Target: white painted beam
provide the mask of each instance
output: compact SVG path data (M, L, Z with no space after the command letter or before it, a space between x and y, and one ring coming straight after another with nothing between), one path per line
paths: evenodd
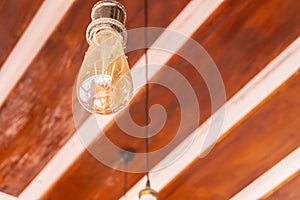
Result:
M1 192L0 193L0 200L18 200L17 197L15 197L11 195Z
M299 37L277 57L271 62L258 74L251 80L223 106L225 106L226 115L223 129L220 138L239 121L244 117L289 78L299 70L300 46L300 37ZM211 123L212 117L211 117L198 128L193 133L198 135L191 146L184 155L175 161L172 165L154 173L150 174L151 181L153 188L159 191L162 189L193 161L217 141L212 141L209 144L204 142L207 136L208 130ZM133 200L138 199L137 195L141 189L145 187L146 177L143 177L138 183L129 190L127 194L119 199L122 200L128 199ZM187 138L163 160L155 167L159 169L166 164L165 163L175 152L182 151L182 147L186 147L186 142L190 142L192 139ZM212 115L215 115L217 120L218 111Z
M259 199L275 188L300 170L300 147L298 147L298 148L274 166L269 170L259 177L246 187L230 199L235 200L248 200Z
M43 195L62 175L85 150L80 142L77 134L74 134L70 140L65 145L54 157L19 196L20 200L37 199ZM199 27L224 0L192 0L174 20L167 28L185 35L187 40L188 39ZM96 132L90 130L91 128L95 130L103 128L114 118L108 116L104 117L98 116L100 122L102 123L97 124L101 127L93 127L95 124L92 118L95 116L92 116L86 120L82 126L81 129L89 128L89 133ZM149 51L150 63L160 63L161 67L173 56L170 54L165 54L161 52L153 51ZM170 40L169 35L163 33L152 46L158 46L155 44ZM186 41L186 40L174 42L173 50L179 50ZM160 68L149 68L149 78L153 77ZM143 65L145 57L143 55L133 67ZM141 78L136 81L138 85L145 82L142 76L138 76ZM93 135L90 141L91 143L96 138L100 135Z
M33 60L54 30L66 12L70 7L75 0L65 0L61 1L49 0L45 0L27 28L18 42L1 68L0 73L0 108L7 97L12 90L18 82Z

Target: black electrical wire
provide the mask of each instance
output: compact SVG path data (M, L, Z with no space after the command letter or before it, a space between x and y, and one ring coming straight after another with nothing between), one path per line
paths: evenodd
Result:
M150 167L149 154L149 130L148 126L149 122L149 90L148 71L148 0L144 0L144 14L145 12L144 21L145 19L144 23L145 29L144 28L145 51L145 78L146 82L145 91L145 143L146 161L146 170L147 180L147 184L150 183L149 176Z

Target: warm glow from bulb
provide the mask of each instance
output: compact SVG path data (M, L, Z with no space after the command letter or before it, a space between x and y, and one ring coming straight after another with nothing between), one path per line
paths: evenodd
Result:
M140 199L141 200L157 200L157 198L151 194L145 194L141 196Z
M148 179L147 183L146 188L145 188L139 192L139 199L142 200L157 200L158 193L155 190L151 189L150 185L150 181Z
M133 89L133 85L129 67L123 48L120 35L112 29L105 29L96 33L93 38L89 48L86 54L77 78L76 89L78 100L83 107L90 112L100 114L109 114L117 112L126 106L132 97Z

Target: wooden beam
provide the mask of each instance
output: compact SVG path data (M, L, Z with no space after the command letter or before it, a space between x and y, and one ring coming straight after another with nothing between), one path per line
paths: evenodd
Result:
M255 180L254 181L231 198L231 200L246 200L259 199L266 194L275 188L295 173L300 170L300 147L299 147L278 163L269 170Z
M224 136L230 129L253 110L258 105L265 99L290 77L299 70L298 58L300 57L300 37L295 41L286 49L264 69L256 76L225 104L226 116L223 129L220 138ZM198 135L196 139L184 155L170 166L152 174L151 175L151 181L154 188L159 191L169 183L183 170L188 166L199 156L207 151L216 141L212 141L209 143L205 143L206 138L209 137L207 134L212 121L213 115L197 129L193 133ZM143 177L125 196L121 198L123 200L127 198L135 200L140 189L144 187L146 177ZM186 146L186 142L190 142L191 138L188 138L164 159L169 160L173 155L171 153L182 151L182 147ZM165 161L163 159L157 168L161 168L160 165L164 165ZM214 114L216 119L218 119L218 111ZM192 133L190 137L194 137ZM212 125L217 122L216 120Z
M268 194L261 199L272 200L280 199L291 200L300 199L300 193L299 189L300 181L300 170L295 174L291 176L286 182L282 184L277 188L273 191Z
M171 183L160 192L160 197L172 200L184 196L188 198L196 197L200 199L229 199L249 184L274 166L292 152L300 146L300 135L296 133L299 128L300 120L298 116L299 111L298 100L299 95L293 92L299 90L300 86L299 71L285 83L269 98L265 101L250 115L237 126L235 126L223 140L219 142L208 156L200 160L196 160L176 177Z
M226 1L196 32L192 37L202 44L208 51L214 59L220 70L225 84L228 97L232 96L250 80L284 49L299 36L298 18L294 16L298 11L298 7L294 5L299 1L292 0L278 6L279 0L266 1L262 2L258 0L252 2L239 0L237 1ZM42 199L53 198L61 198L66 197L74 199L91 198L110 198L114 199L119 198L124 194L124 190L118 186L123 184L122 173L113 170L106 167L96 160L86 151L76 161L60 179L47 193ZM178 113L178 106L175 99L166 90L156 87L150 90L150 104L162 104L168 112L168 121L165 128L154 138L150 140L152 150L158 149L168 142L173 133L177 131L174 125L180 122L180 113ZM210 105L209 96L206 92L205 84L192 67L179 58L175 56L167 64L167 66L172 66L187 78L197 94L202 113L201 114L202 120L207 119L210 115L209 111ZM113 123L107 129L106 134L111 140L115 144L120 147L125 147L129 145L137 152L143 152L143 141L137 141L129 137ZM139 124L143 124L142 120L144 116L142 110L144 103L142 93L134 102L130 108L133 119ZM142 176L130 174L128 180L128 188L137 182ZM162 70L154 79L165 79L172 81L169 75ZM185 136L189 135L194 129L188 121L185 125ZM184 108L192 113L193 111L188 105ZM105 149L110 157L116 155ZM182 49L189 51L188 46ZM100 138L99 143L95 142L95 145L102 143ZM76 188L81 188L79 193ZM181 95L186 94L182 90ZM286 32L288 26L289 32ZM176 84L176 81L171 82ZM259 35L263 37L256 37Z
M18 200L18 198L8 194L0 192L0 200Z
M279 6L280 0L272 1L268 0L263 2L256 0L250 2L248 1L237 0L233 1L224 2L192 37L202 44L207 49L218 65L223 78L228 96L231 97L293 41L299 36L298 18L294 14L299 12L295 4L299 1L293 0ZM105 197L114 199L120 197L124 192L122 188L117 187L123 184L122 173L115 171L104 166L96 160L86 151L76 161L60 179L47 193L42 199L57 198L67 197L74 199ZM151 95L150 104L162 104L168 112L169 119L167 124L157 137L150 139L152 150L158 149L168 142L173 133L177 131L174 125L180 122L180 113L178 113L178 106L175 99L166 90L156 87L150 90ZM175 56L166 65L171 66L184 75L193 87L197 94L201 111L202 121L208 118L210 105L209 96L206 92L205 84L192 67ZM129 137L119 129L116 124L111 124L107 129L106 135L117 145L124 148L129 145L137 152L143 152L143 141L136 141ZM144 96L139 94L130 108L133 119L139 124L143 124L144 113L141 110L144 104ZM176 80L162 70L154 79L166 79L177 85ZM128 181L128 188L137 182L142 176L130 174ZM190 122L185 123L185 136L189 135L195 127L190 126ZM66 192L66 190L71 191L76 191L80 187L80 193ZM264 24L270 24L271 21L272 29ZM109 157L116 156L110 152ZM113 189L114 193L107 193ZM188 46L183 48L188 51ZM94 144L101 144L101 138L98 143ZM182 90L181 95L186 94Z
M21 1L17 0L2 0L0 6L0 39L1 43L0 48L0 70L2 65L13 48L22 35L37 11L42 4L44 0L35 0L37 1L25 0Z
M85 150L80 141L77 134L74 134L71 138L37 176L22 193L20 196L20 200L32 199L41 197L61 176L75 161ZM216 1L191 1L172 22L167 28L185 35L186 39L195 32L198 28L222 2L222 0ZM96 116L100 122L99 127L94 127L94 116L89 117L80 128L79 132L86 132L83 130L87 130L91 133L97 133L96 130L103 129L110 123L113 117L101 116ZM172 54L165 54L161 52L154 51L150 51L151 63L160 63L161 67L171 58ZM157 46L157 43L164 43L173 39L168 33L162 33L152 46ZM173 43L175 46L171 49L178 50L187 41L182 39L182 41ZM160 68L150 68L149 75L150 78L156 74ZM143 64L145 58L144 54L133 67L134 68ZM142 85L144 81L142 76L138 76L137 84ZM99 137L99 133L91 137L90 143L92 143L95 138ZM194 15L190 15L191 12L196 14Z
M46 0L42 5L28 26L28 27L13 49L9 56L6 60L1 68L0 75L0 108L11 91L18 82L33 60L43 46L62 18L71 5L73 4L74 0L54 1ZM24 10L20 13L26 13Z

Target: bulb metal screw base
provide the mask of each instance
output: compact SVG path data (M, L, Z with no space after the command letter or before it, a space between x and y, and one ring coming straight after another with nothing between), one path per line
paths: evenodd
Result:
M123 5L116 1L112 0L103 0L95 4L93 8L91 13L91 17L92 21L87 28L86 33L86 39L89 44L91 44L91 42L95 34L100 31L104 29L112 29L119 33L123 46L125 46L125 45L127 41L127 34L126 29L124 25L126 20L126 13L125 8Z

